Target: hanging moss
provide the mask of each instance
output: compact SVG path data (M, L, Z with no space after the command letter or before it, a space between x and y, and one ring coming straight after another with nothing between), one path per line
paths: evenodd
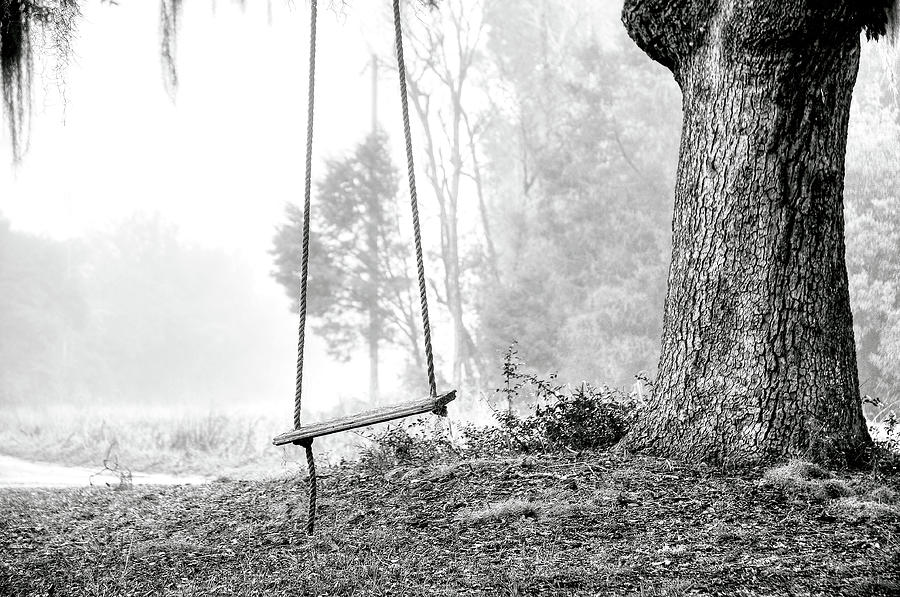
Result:
M27 146L35 54L39 52L53 56L58 70L63 69L68 62L76 20L80 13L77 0L0 0L0 85L2 89L2 107L8 124L14 160L19 160Z
M888 12L887 34L895 46L900 44L900 0L895 0Z
M31 85L33 69L33 51L31 39L31 23L30 6L18 0L0 0L0 78L2 82L3 107L9 126L13 154L16 159L21 155L24 132L27 126L31 96Z
M177 34L181 10L182 0L160 0L160 21L161 37L160 53L163 70L163 80L169 95L173 97L178 84L178 78L176 58L177 50Z
M854 6L862 20L862 25L869 39L886 38L896 44L900 39L900 0L865 0Z

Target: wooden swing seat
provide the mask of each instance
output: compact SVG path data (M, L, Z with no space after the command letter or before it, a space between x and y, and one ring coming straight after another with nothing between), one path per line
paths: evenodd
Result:
M419 414L432 413L443 416L447 413L446 405L455 399L456 391L452 390L435 397L431 396L424 398L369 410L358 414L313 424L283 433L273 439L273 444L277 446L293 443L298 444L318 437L398 419Z

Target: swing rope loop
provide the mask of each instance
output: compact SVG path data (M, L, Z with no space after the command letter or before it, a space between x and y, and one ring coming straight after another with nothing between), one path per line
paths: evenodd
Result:
M402 114L406 151L408 176L414 235L415 252L422 318L425 354L430 394L433 398L437 396L427 299L426 284L415 176L407 92L406 72L403 51L400 9L399 0L393 0L393 8L396 50L400 88Z
M302 251L300 281L299 322L294 411L294 428L299 430L301 426L301 408L308 283L310 230L314 109L317 3L316 0L310 0L310 34L306 158L305 169L304 210L302 236ZM399 78L409 186L414 235L414 242L429 390L431 398L437 398L433 353L428 309L425 273L417 195L408 103L406 73L403 51L399 0L393 0L395 39ZM308 512L306 524L307 533L311 535L314 531L317 499L317 476L311 438L293 442L304 447L309 475ZM436 414L445 414L445 406Z

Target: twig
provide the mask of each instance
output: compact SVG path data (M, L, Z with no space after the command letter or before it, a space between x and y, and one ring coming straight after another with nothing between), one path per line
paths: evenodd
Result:
M128 568L132 551L134 540L134 531L132 530L130 534L130 538L129 545L126 555L124 567L122 573L122 580L124 581Z

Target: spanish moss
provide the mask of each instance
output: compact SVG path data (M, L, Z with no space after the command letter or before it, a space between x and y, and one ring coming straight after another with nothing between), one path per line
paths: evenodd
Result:
M869 39L879 39L884 38L896 46L900 32L900 0L870 0L862 3L855 7L862 19L866 34Z
M27 147L33 89L34 62L36 53L53 57L58 71L62 71L68 63L77 18L80 13L77 0L0 0L0 79L3 109L8 123L13 159L18 162Z
M2 81L3 108L8 122L14 159L18 159L22 152L23 139L26 135L31 99L31 85L33 70L33 51L31 37L31 6L17 0L0 0L2 15L0 22L0 74Z
M900 0L895 0L888 12L887 35L896 48L900 43Z
M164 84L169 95L174 99L178 84L177 53L177 39L180 23L183 0L160 0L160 54L162 65L162 71ZM246 0L236 0L243 9L246 4ZM216 0L213 0L211 5L214 12L217 4Z
M182 5L182 0L160 0L160 17L161 39L160 53L163 71L163 80L167 91L173 98L178 84L177 57L177 35Z

